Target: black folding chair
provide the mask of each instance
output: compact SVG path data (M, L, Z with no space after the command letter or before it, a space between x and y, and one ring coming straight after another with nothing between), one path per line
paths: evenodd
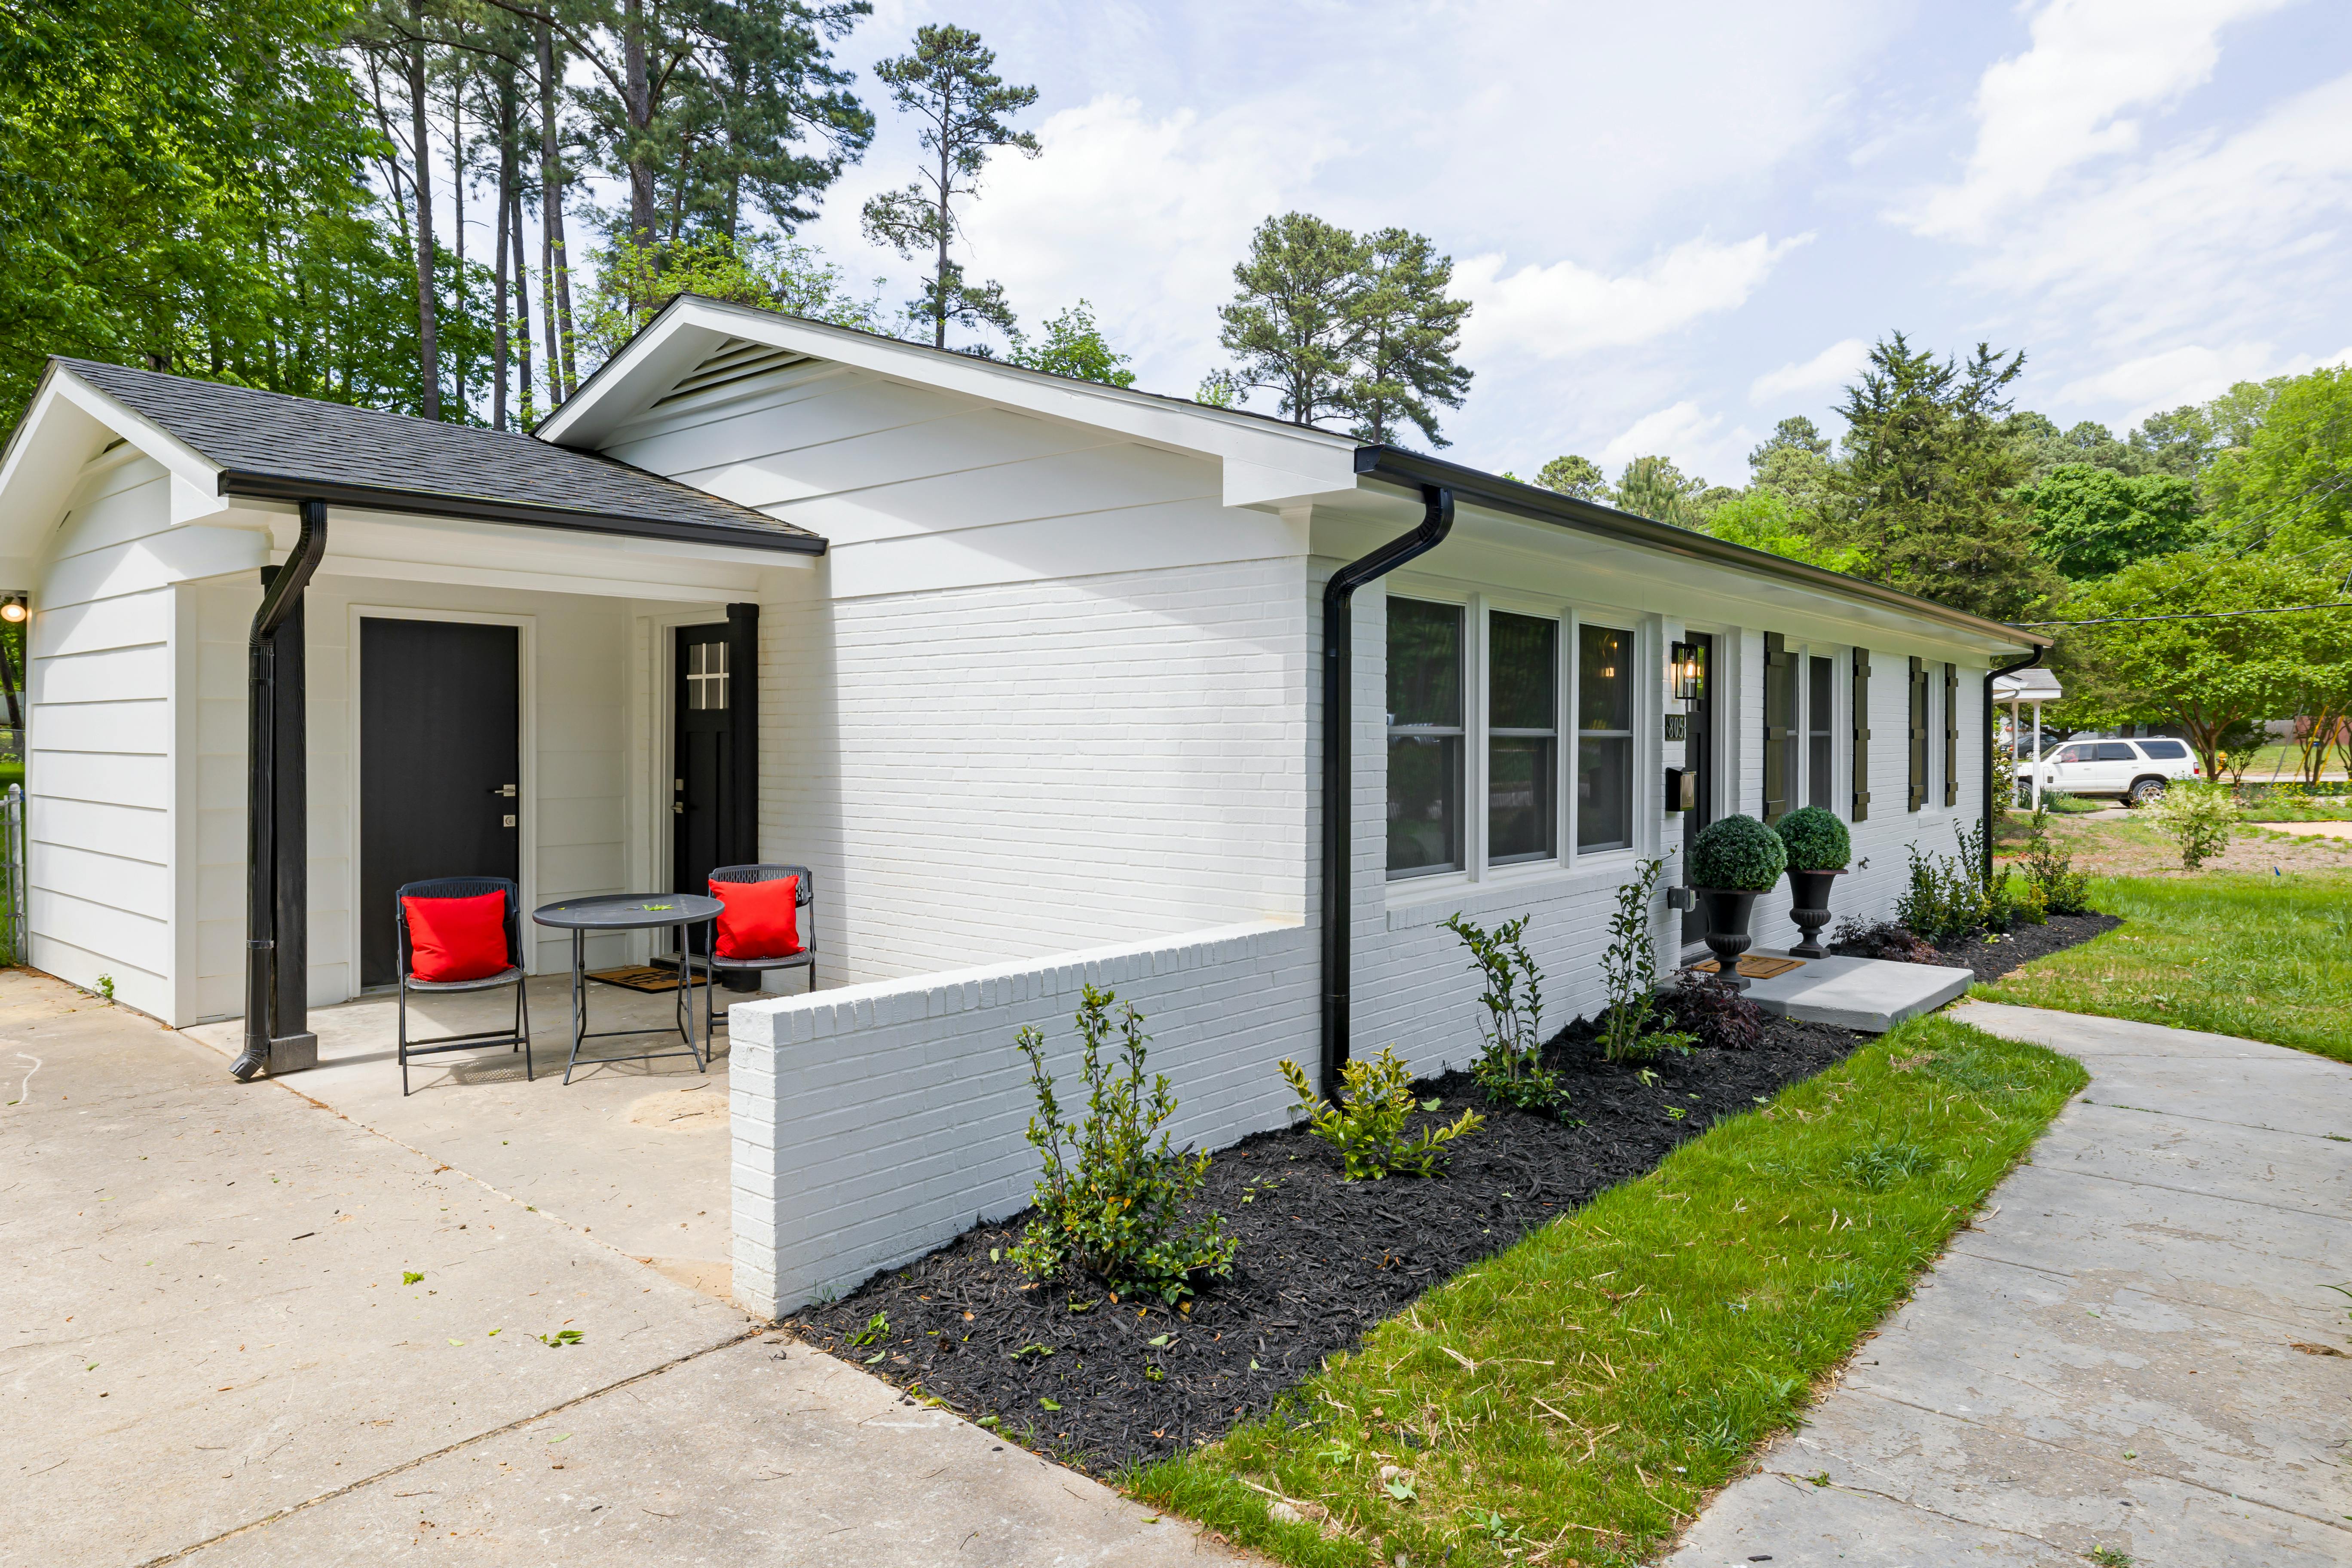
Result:
M503 1044L525 1055L527 1080L532 1077L525 961L521 942L518 885L512 881L492 878L448 878L415 882L400 887L395 895L399 991L398 1052L404 1098L410 1091L407 1066L411 1058ZM504 895L507 967L497 973L469 981L429 982L415 978L406 900L472 898L492 892ZM516 993L514 1023L510 1028L482 1031L413 1042L408 1037L407 1015L410 993L451 994L488 990L512 984Z
M710 951L705 957L712 979L740 976L752 983L743 989L756 989L757 976L771 971L802 968L808 972L810 988L814 988L814 967L816 947L811 873L805 866L763 863L724 867L710 871L709 880L713 883L760 883L794 877L800 879L795 896L796 921L803 949L795 954L783 958L732 959L717 955L717 921L709 925ZM714 1027L726 1023L725 1010L715 1005L715 994L707 1022Z

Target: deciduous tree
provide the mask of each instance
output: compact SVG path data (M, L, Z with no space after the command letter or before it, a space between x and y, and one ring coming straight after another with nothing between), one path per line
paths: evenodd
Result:
M2034 546L2064 577L2080 582L2106 576L2138 560L2192 548L2205 534L2192 482L2171 475L2128 476L2113 468L2079 463L2062 466L2020 493L2039 528Z
M1012 363L1053 374L1119 387L1132 386L1136 375L1127 368L1129 357L1112 349L1101 331L1089 302L1084 299L1047 321L1042 341L1016 337Z

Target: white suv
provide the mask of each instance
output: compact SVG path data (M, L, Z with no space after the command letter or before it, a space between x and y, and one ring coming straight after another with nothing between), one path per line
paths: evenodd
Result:
M2066 742L2045 753L2039 763L2043 792L2062 792L2081 796L2117 796L2134 805L2145 804L2163 793L2168 780L2201 778L2201 770L2186 742L2177 739L2158 738L2139 740L2089 740ZM2035 765L2030 762L2019 766L2018 778L2030 785Z

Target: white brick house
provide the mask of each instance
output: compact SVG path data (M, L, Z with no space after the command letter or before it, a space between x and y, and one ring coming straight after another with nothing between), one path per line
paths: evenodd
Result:
M676 885L688 805L715 813L727 855L808 865L820 899L816 991L739 1004L732 1025L739 1298L773 1311L902 1258L1026 1194L1019 1024L1066 1039L1077 984L1096 976L1144 1006L1192 1136L1215 1145L1284 1116L1275 1061L1397 1046L1423 1070L1475 1053L1474 984L1444 918L1528 914L1556 1023L1595 1007L1602 928L1617 888L1654 857L1675 884L1689 815L1667 810L1666 770L1696 773L1706 815L1822 803L1853 821L1860 869L1839 887L1840 914L1885 915L1913 842L1944 852L1986 805L1986 672L2035 654L2042 638L1896 593L1457 467L1322 432L691 298L677 301L531 437L465 430L77 362L56 362L0 465L0 588L29 594L33 962L179 1025L247 1011L250 627L271 563L312 572L278 647L278 815L274 1038L372 984L379 847L398 836L394 796L457 752L395 742L427 678L402 678L402 623L475 628L433 658L480 659L500 702L450 727L515 776L493 782L525 902ZM1346 818L1326 842L1326 585L1335 572L1417 531L1437 542L1352 593ZM687 799L686 713L711 691L736 745L709 798ZM1706 700L1672 695L1669 650L1704 641ZM1758 905L1762 942L1793 939L1778 893ZM1321 911L1344 894L1343 947ZM1661 893L1662 948L1681 945Z

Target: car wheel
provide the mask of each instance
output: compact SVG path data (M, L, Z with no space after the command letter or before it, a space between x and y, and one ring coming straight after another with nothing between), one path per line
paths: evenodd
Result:
M2166 781L2158 777L2144 777L2133 782L2126 797L2128 804L2137 806L2147 805L2165 794Z

